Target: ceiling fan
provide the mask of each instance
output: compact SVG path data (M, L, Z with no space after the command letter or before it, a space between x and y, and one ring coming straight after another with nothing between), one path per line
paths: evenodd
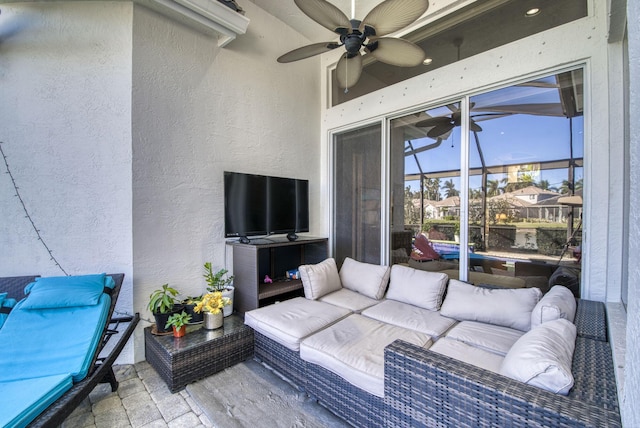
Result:
M433 127L427 133L427 137L434 138L442 137L449 132L455 127L461 126L462 111L453 105L446 105L452 111L451 115L432 117L415 123L415 127L424 128ZM513 114L512 112L504 112L502 113L484 113L473 115L469 118L469 127L472 132L482 132L482 127L475 122L474 118L487 118L478 120L485 120L490 117L505 116ZM472 102L470 109L473 109L474 105Z
M425 57L424 51L414 43L401 39L383 36L402 29L416 20L428 9L429 0L385 0L372 9L363 20L349 19L339 8L324 0L293 0L299 9L317 23L339 35L339 43L334 41L317 43L295 49L279 57L277 61L281 63L287 63L311 57L344 46L346 51L339 60L336 69L336 76L339 86L346 89L356 84L362 72L362 57L361 48L376 59L387 64L404 67L420 66Z

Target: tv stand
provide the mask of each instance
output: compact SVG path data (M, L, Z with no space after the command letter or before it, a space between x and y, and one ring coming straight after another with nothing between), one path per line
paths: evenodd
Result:
M303 296L303 285L300 279L286 279L286 271L295 269L304 264L316 264L328 258L328 239L300 236L293 242L282 236L268 239L253 239L250 244L228 241L233 250L234 302L234 309L241 314L253 309L297 296ZM265 274L269 276L274 282L264 283Z
M251 242L249 238L245 236L241 236L238 241L243 244L250 244L250 242Z
M298 239L298 235L296 233L292 232L286 235L287 239L292 242L297 240Z

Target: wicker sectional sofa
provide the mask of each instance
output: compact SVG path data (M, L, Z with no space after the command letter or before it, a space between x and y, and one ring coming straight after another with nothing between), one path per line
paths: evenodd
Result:
M621 427L612 356L607 336L605 308L602 303L577 299L568 315L560 310L556 319L548 314L540 325L519 327L521 331L476 320L450 318L453 298L468 285L445 277L443 286L443 274L426 273L416 274L412 268L395 266L391 268L368 265L347 259L338 274L333 259L316 265L300 267L306 296L247 312L244 322L255 330L255 356L281 374L333 412L354 426L414 427L419 426L463 427L500 426ZM536 333L554 334L550 326L557 325L572 332L569 355L571 384L566 385L567 395L540 388L533 380L526 383L503 374L498 368L513 360L512 353ZM495 334L497 346L493 347L491 336L481 333L480 348L456 341L484 323ZM485 299L512 291L479 289L479 312L489 305ZM540 299L536 299L535 308L528 315L534 319L540 312ZM505 308L502 312L507 313L514 308Z

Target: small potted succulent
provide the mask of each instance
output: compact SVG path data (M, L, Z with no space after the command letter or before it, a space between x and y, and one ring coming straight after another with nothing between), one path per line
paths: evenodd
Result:
M184 311L180 313L175 313L170 315L165 325L165 329L173 328L173 336L177 338L182 337L186 334L186 326L189 322L191 320L191 316Z
M232 276L227 276L229 270L225 269L221 269L214 273L211 262L206 262L204 265L205 274L203 275L207 284L207 291L213 292L217 291L222 293L223 297L227 298L231 302L226 306L224 307L223 312L224 317L231 315L233 311L234 288L232 284L234 277Z
M161 289L158 289L151 293L148 308L154 316L156 323L156 327L157 333L166 333L171 331L165 326L170 315L182 309L182 307L177 305L176 296L178 295L178 291L167 284L164 284Z

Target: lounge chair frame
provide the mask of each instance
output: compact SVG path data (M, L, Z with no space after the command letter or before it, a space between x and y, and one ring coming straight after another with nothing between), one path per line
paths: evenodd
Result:
M105 325L98 347L94 355L88 375L81 381L75 384L27 426L31 427L56 427L60 425L99 383L109 383L113 392L117 391L118 385L112 366L134 331L139 321L139 314L123 317L113 317L116 304L124 278L124 274L107 274L113 278L115 285L111 294L111 305L109 311L108 321ZM21 299L25 297L24 292L25 286L35 280L39 276L20 276L18 277L0 277L0 292L7 292L9 298ZM110 339L119 334L117 340L106 356L100 355Z

